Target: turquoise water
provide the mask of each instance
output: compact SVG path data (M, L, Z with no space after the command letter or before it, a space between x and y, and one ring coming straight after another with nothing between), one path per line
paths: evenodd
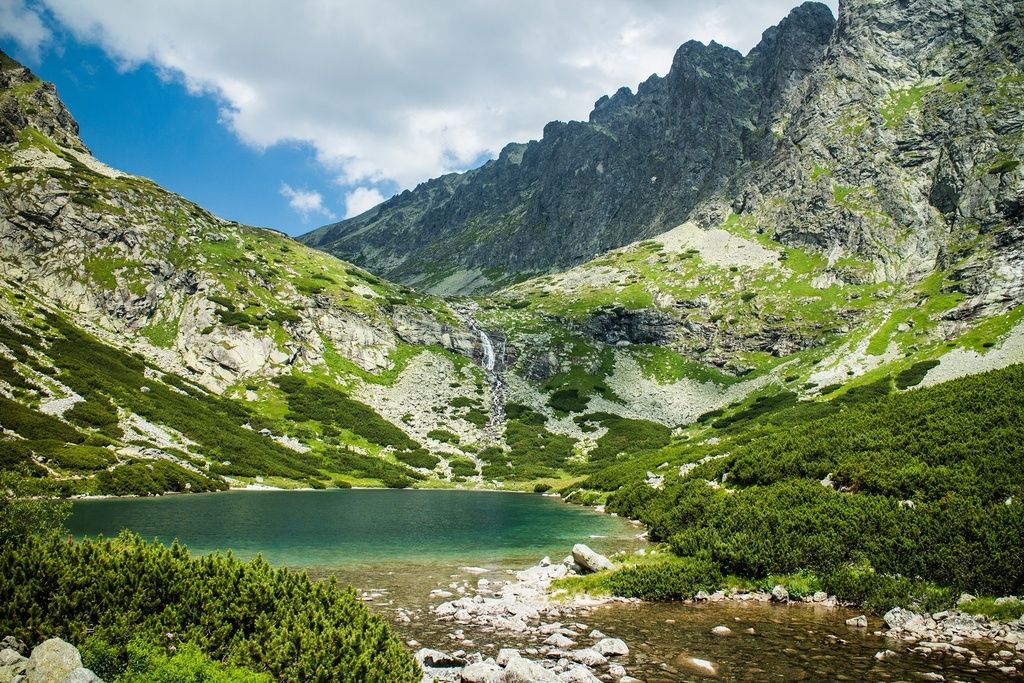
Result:
M237 557L248 558L261 554L274 565L307 568L336 568L397 563L454 562L462 564L503 565L521 560L530 565L542 556L563 557L574 543L582 541L607 550L632 538L640 531L622 520L539 495L445 490L331 490L323 491L245 491L150 498L86 500L75 502L69 528L76 535L112 535L129 528L147 539L179 540L195 553L231 550Z

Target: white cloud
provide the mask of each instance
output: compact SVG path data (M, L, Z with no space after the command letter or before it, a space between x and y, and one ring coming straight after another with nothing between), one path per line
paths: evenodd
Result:
M346 194L346 218L356 216L370 209L384 201L385 198L381 192L374 188L364 187L358 187Z
M34 61L38 61L42 47L52 39L51 31L46 27L38 14L24 5L23 0L0 0L0 39L12 40Z
M320 160L343 185L378 185L383 182L406 188L441 173L467 168L483 154L493 155L507 142L539 138L544 124L553 119L586 118L595 99L624 85L634 86L654 72L665 74L676 48L687 39L714 40L746 51L756 43L762 30L780 20L799 0L640 0L631 3L618 0L449 0L440 4L410 0L296 0L286 3L263 0L34 0L78 39L97 44L126 66L149 62L197 92L213 94L222 104L221 118L244 142L260 148L286 141L309 142Z
M336 216L324 205L322 196L319 192L292 188L289 184L283 183L280 189L281 195L287 199L290 207L301 215L304 222L312 215L321 215L332 221Z

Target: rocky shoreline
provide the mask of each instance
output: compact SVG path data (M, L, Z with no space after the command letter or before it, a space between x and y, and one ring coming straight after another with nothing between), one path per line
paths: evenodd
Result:
M553 580L611 568L612 562L580 543L558 564L545 557L537 565L515 572L513 581L479 580L474 594L455 595L444 589L433 590L432 597L446 599L431 609L432 618L452 626L447 637L459 647L452 651L422 647L415 654L424 669L424 683L435 681L475 683L516 683L534 681L554 683L639 682L627 669L630 644L587 626L587 615L595 608L612 603L639 603L637 599L569 594L550 590ZM868 631L873 620L862 614L845 620L847 626L884 638L886 646L874 655L880 663L906 654L932 658L948 657L975 670L1011 676L1024 675L1024 618L1004 623L954 610L931 614L919 614L896 607L884 616L878 630ZM770 591L719 590L712 593L701 591L687 603L771 603L782 607L799 605L823 609L852 608L824 591L794 599L783 585L777 585ZM500 647L496 656L487 656L480 650L493 648L493 644L478 645L468 630L527 643L519 648ZM717 675L719 665L707 659L688 657L676 662L696 674ZM711 630L712 635L725 637L736 635L728 625L718 625ZM940 674L929 672L929 680L944 680ZM754 636L753 627L744 630Z

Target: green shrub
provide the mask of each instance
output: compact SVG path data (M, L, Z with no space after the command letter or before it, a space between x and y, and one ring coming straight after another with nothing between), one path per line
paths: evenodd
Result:
M895 384L897 388L903 390L918 385L922 381L929 370L939 365L940 361L932 359L918 362L898 374L895 379Z
M427 433L427 437L435 440L456 445L460 444L460 437L457 435L447 430L439 429L432 429Z
M722 577L719 568L711 562L688 558L667 558L663 561L627 566L616 570L607 577L606 584L610 593L618 596L639 598L645 600L677 600L691 598L700 590L715 590L720 584Z
M311 581L306 575L272 568L261 559L246 563L220 555L191 559L183 546L147 544L136 536L123 534L113 541L87 540L69 544L60 536L30 537L0 545L0 630L32 643L55 635L82 646L88 658L96 656L107 670L150 669L167 674L206 667L206 657L229 667L243 667L282 682L419 682L419 669L381 617L369 613L351 589L342 590L332 583ZM176 663L150 650L165 643L170 632L185 657ZM140 670L132 680L179 680L172 678L147 678ZM95 640L107 644L93 648ZM225 674L222 668L208 673Z
M472 477L477 475L477 469L475 464L469 460L461 458L452 458L449 462L453 477Z
M439 458L423 449L418 449L414 451L404 451L396 453L396 458L409 466L428 469L433 469L439 462Z
M550 397L547 404L559 412L566 413L581 412L585 410L589 402L589 397L583 395L576 389L561 389L554 392Z

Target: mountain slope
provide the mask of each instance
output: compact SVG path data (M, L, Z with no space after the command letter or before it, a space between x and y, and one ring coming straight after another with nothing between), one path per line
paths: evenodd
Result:
M78 136L78 127L52 88L6 56L0 56L0 368L0 423L12 438L3 440L4 465L45 477L63 493L114 493L219 488L268 480L314 485L386 482L403 485L448 462L421 447L443 453L449 446L426 439L431 429L460 424L479 441L486 418L458 422L467 407L447 405L458 396L469 406L483 405L488 388L470 360L482 353L481 342L445 302L398 287L275 232L224 221L149 181L113 170L92 157ZM365 402L366 387L387 386L410 364L430 364L437 411L422 410L415 428L391 423Z
M794 10L780 25L766 31L760 43L745 57L727 47L690 42L680 47L665 78L652 76L633 93L626 87L597 101L588 122L549 122L540 141L508 145L496 159L472 171L431 180L355 218L321 228L301 238L306 243L351 260L390 278L431 291L464 293L519 279L526 274L571 266L604 251L668 229L683 221L698 203L729 183L746 161L761 154L764 134L789 87L816 63L832 32L833 16L823 4L807 3Z

